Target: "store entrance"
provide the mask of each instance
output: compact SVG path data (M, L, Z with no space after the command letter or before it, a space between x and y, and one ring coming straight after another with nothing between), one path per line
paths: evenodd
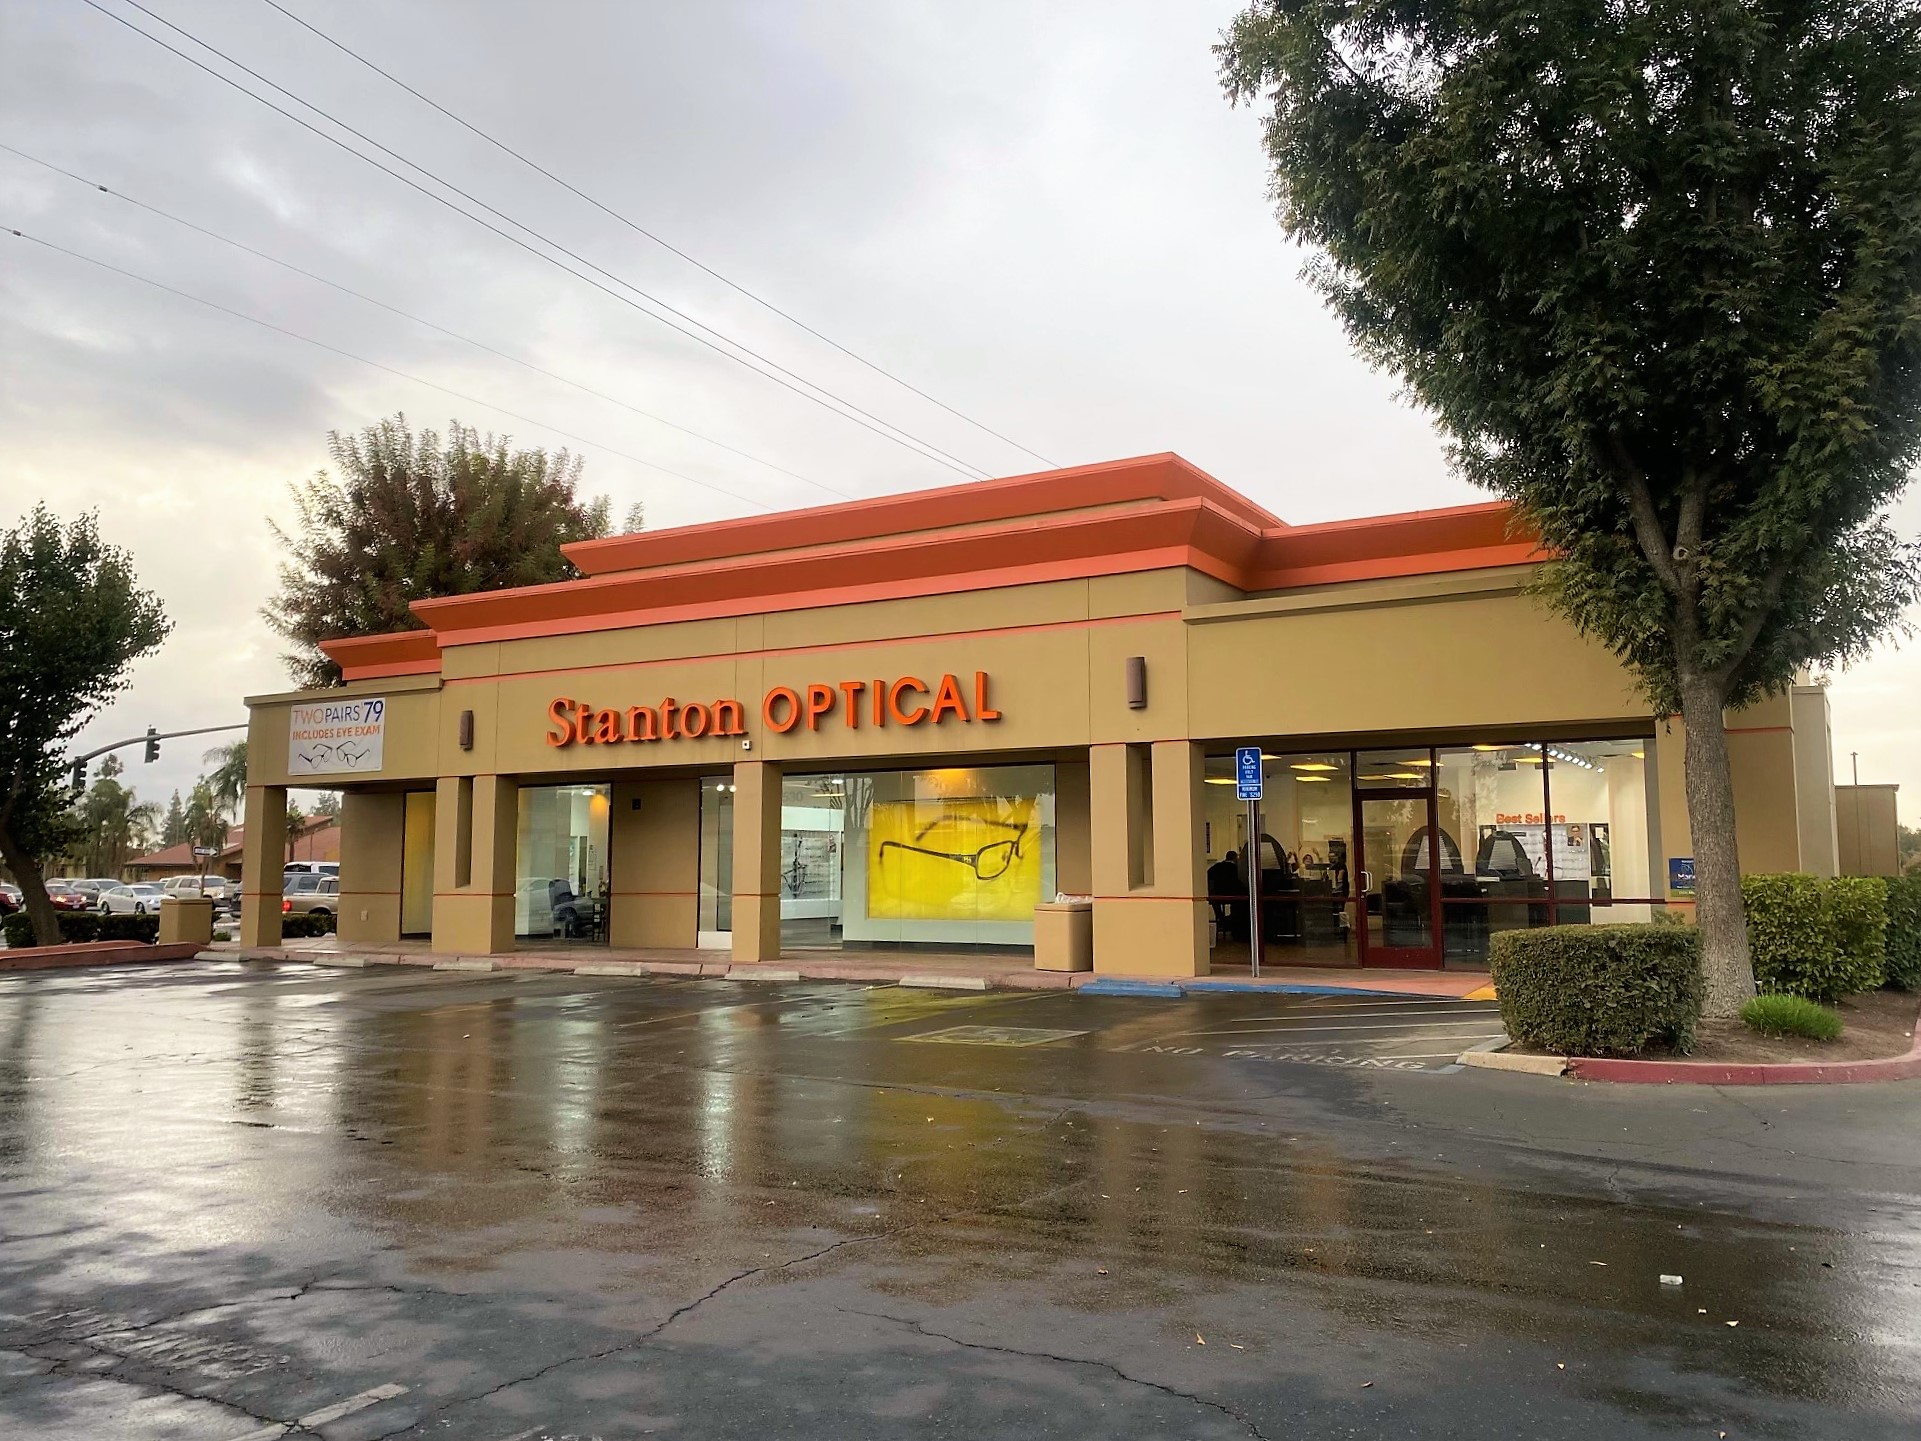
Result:
M1360 960L1364 966L1441 969L1444 959L1439 939L1436 882L1439 875L1436 795L1433 786L1357 791L1355 804L1364 923L1361 929Z

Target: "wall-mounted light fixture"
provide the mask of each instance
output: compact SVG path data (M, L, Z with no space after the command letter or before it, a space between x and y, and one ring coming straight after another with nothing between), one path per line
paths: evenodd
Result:
M1128 708L1137 710L1147 708L1147 677L1145 656L1132 656L1127 658L1125 665L1126 683L1126 701Z
M472 751L474 744L474 712L470 710L462 710L459 715L458 728L458 744L463 751Z

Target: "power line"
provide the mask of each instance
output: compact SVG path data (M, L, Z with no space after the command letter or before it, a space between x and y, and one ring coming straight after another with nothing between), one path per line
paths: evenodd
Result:
M279 334L495 412L659 472L717 492L764 510L772 508L765 502L659 464L488 401L423 378L259 318L163 282L10 227L5 227L11 235L68 257L124 277Z
M467 336L155 206L0 141L0 149L123 202L410 321L613 404L791 478L850 500L855 496L639 408L623 400L503 350Z
M1051 467L1058 464L1042 454L945 403L901 377L839 343L782 308L694 257L449 109L274 0L262 0L266 5L481 139L657 245L828 346L968 424Z
M514 236L278 105L93 0L82 3L375 168L553 266L729 359L843 418L971 479L982 478L986 472L886 421L728 337L463 190L286 89L133 0L126 3L323 118L541 242L724 342L720 344L567 266L553 256ZM770 368L764 371L733 351L737 350Z

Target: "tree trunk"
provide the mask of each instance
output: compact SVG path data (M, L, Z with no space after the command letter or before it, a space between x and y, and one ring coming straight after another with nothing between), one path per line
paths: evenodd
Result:
M58 915L52 906L38 861L31 857L18 845L5 825L0 825L0 859L14 875L22 892L24 908L32 923L36 944L44 946L62 944Z
M1732 1017L1756 991L1741 889L1731 768L1719 688L1706 677L1684 675L1681 680L1682 717L1686 728L1685 788L1694 856L1696 922L1701 931L1707 1017Z

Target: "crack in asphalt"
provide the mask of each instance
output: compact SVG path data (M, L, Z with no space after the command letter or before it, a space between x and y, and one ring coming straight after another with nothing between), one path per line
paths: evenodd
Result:
M1220 1413L1242 1427L1257 1441L1270 1441L1251 1419L1226 1404L1159 1382L1127 1372L1110 1362L1096 1358L1071 1356L992 1343L974 1341L931 1329L916 1319L836 1306L840 1312L883 1321L908 1329L918 1335L970 1350L977 1350L1066 1365L1087 1367L1104 1371L1123 1381Z
M49 1363L40 1376L83 1381L102 1381L148 1393L157 1393L216 1406L256 1422L293 1428L295 1423L254 1411L239 1403L206 1392L196 1391L168 1380L166 1367L153 1367L155 1375L138 1380L115 1375L120 1366L137 1358L100 1347L82 1338L59 1344L80 1345L97 1357L113 1357L112 1364L102 1368L76 1369L72 1358L43 1354L43 1348L53 1342L32 1343L22 1346L0 1347L2 1351Z
M415 1430L434 1417L458 1407L485 1401L500 1393L537 1380L565 1367L596 1361L627 1352L645 1348L679 1319L696 1311L736 1285L753 1277L803 1265L846 1247L888 1239L914 1228L910 1226L873 1234L843 1238L824 1247L773 1265L756 1266L734 1273L702 1295L680 1305L652 1327L619 1344L554 1360L524 1375L512 1377L472 1394L452 1398L418 1415L404 1426L376 1435L370 1441L386 1441Z

